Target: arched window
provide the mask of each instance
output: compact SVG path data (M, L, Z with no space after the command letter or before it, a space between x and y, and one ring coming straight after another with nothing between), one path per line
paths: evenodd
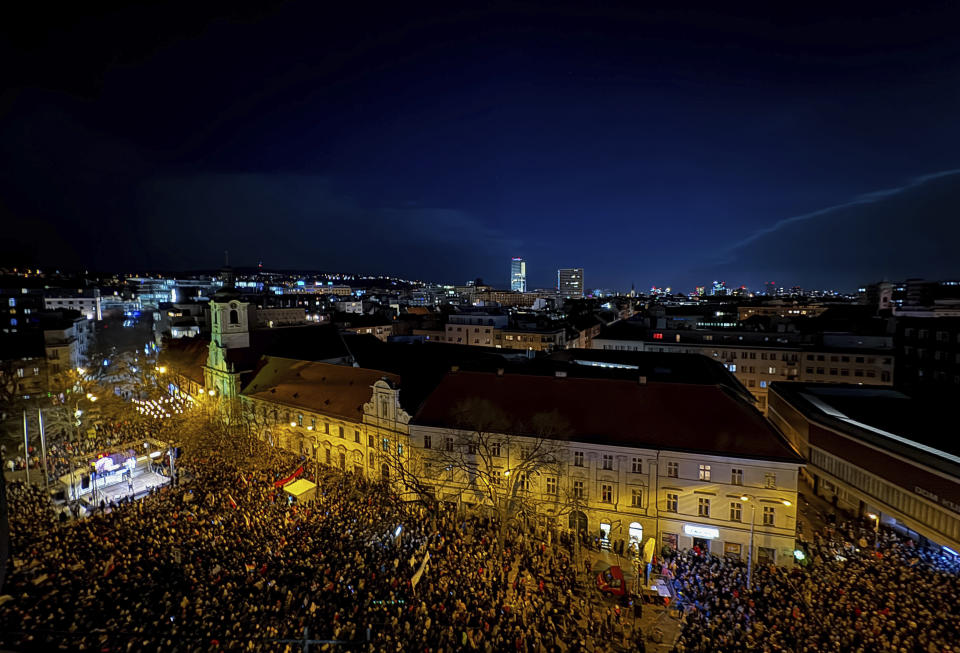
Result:
M631 544L636 543L638 547L643 540L643 531L642 524L638 522L632 522L629 526L629 539Z
M384 480L388 480L389 478L389 467L387 463L383 463L381 466L381 475Z
M231 309L229 316L229 324L239 324L239 320L238 311L235 309Z

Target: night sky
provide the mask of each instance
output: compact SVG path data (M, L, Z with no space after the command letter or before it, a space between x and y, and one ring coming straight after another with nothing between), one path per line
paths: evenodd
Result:
M405 3L293 2L246 10L233 3L29 3L31 14L7 15L0 26L4 84L0 100L0 263L133 271L217 267L228 249L233 264L359 272L458 282L476 277L506 287L511 255L527 258L529 287L554 286L557 267L583 267L589 288L670 287L687 291L718 278L758 288L763 282L848 289L881 279L960 277L960 3L773 4L735 14L713 10L641 9L642 3Z

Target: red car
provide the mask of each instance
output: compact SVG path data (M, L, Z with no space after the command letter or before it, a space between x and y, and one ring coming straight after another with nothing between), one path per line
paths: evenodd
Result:
M618 597L623 596L627 593L627 585L624 578L622 570L619 566L611 566L606 570L599 573L596 580L598 588L602 593Z

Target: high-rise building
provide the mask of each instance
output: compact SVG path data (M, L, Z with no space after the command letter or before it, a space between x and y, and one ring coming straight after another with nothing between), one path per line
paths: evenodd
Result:
M773 296L777 294L777 289L776 282L771 281L764 283L765 289L765 294L768 296Z
M584 279L583 268L567 268L558 270L558 282L557 286L558 292L561 297L583 297L584 289Z
M526 281L526 264L524 259L520 257L513 257L511 260L511 291L526 292L527 288Z
M714 280L712 285L710 295L713 296L726 296L727 294L726 281L718 281Z

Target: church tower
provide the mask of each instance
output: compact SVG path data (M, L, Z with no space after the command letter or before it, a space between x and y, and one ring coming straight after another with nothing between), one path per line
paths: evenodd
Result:
M211 330L211 339L205 371L205 385L223 397L235 397L239 392L239 371L235 370L229 354L230 350L244 349L250 347L249 318L249 303L243 301L234 284L233 272L229 267L220 271L224 281L223 285L213 296L210 302Z

